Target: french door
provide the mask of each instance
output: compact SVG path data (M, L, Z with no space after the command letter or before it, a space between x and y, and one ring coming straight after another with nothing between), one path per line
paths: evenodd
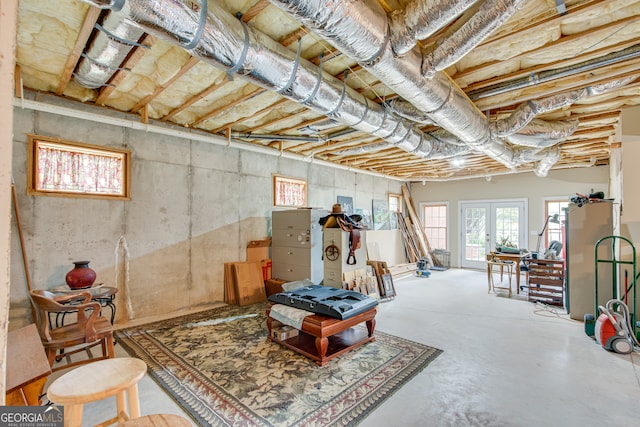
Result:
M527 246L525 225L526 217L526 200L516 199L514 200L506 200L483 202L461 202L460 228L461 232L460 239L461 256L460 267L465 268L476 268L481 269L486 268L486 255L492 251L497 244L508 242L515 247L522 248Z

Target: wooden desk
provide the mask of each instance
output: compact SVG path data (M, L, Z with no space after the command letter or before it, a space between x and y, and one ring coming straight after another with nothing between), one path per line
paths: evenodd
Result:
M267 308L267 324L269 332L269 340L279 343L301 354L314 360L321 366L326 365L329 360L370 341L375 341L374 334L376 307L344 320L316 314L305 317L299 335L283 341L274 338L271 333L273 324L276 320L269 317L271 308ZM367 333L352 327L366 321Z
M530 252L520 253L503 253L499 252L492 254L487 254L486 257L487 261L491 260L493 255L497 259L505 261L510 261L514 262L515 270L517 295L520 293L520 265L523 260L530 257ZM487 263L487 275L489 282L491 279L491 266Z

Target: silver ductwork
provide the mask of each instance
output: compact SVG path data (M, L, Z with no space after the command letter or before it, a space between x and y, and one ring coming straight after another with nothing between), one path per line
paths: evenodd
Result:
M414 48L401 57L395 57L393 50L389 45L390 33L389 18L378 2L374 0L350 1L319 0L311 2L303 0L270 0L306 26L316 32L336 48L356 61L399 95L475 151L483 153L510 168L517 167L515 152L512 147L500 139L492 137L488 121L457 85L445 73L436 72L431 79L424 78L421 71L422 55Z
M435 124L431 118L426 114L418 109L412 104L399 98L395 98L385 104L388 108L395 113L400 116L413 121L417 123L431 125Z
M585 97L599 95L625 86L635 80L638 77L632 76L603 84L590 86L586 88L555 95L538 100L531 100L521 104L506 118L490 123L492 134L499 137L506 137L520 131L522 129L538 115L572 105L572 104Z
M422 71L425 76L431 78L436 72L444 70L458 61L465 55L478 45L512 16L526 0L484 0L477 13L473 14L470 18L450 35L445 35L443 41L434 48L423 51Z
M439 145L438 141L417 129L411 121L401 118L347 86L345 82L323 72L321 65L317 66L295 54L257 30L252 29L212 2L199 5L189 0L179 0L169 1L127 0L122 11L128 20L160 38L189 50L192 55L227 72L231 76L236 74L263 88L277 92L316 111L351 127L382 138L389 144L426 158L430 156L432 144ZM81 0L86 3L105 8L122 5L122 0Z
M415 0L404 7L391 12L389 19L391 48L397 56L405 54L415 47L417 40L424 40L449 24L478 0Z
M518 132L510 135L506 138L515 145L536 148L545 148L556 144L564 140L571 135L577 130L579 124L579 120L571 120L550 122L538 119L534 119L525 127Z
M97 33L91 44L80 61L74 79L82 86L93 89L102 88L118 70L119 66L124 60L144 33L141 28L123 20L127 12L119 11L109 11L103 20L101 25L96 24L95 28Z
M547 176L548 172L551 168L560 158L560 149L556 146L546 148L539 151L535 151L524 149L518 149L515 154L517 161L524 163L527 162L536 162L536 168L534 172L537 176L542 177Z
M513 170L526 156L521 153L527 148L519 148L517 153L504 141L493 136L487 119L445 73L438 72L429 80L421 75L421 54L414 48L401 58L396 58L389 46L390 33L387 16L376 0L334 2L329 0L309 1L271 1L289 11L328 40L344 53L355 59L387 85L451 134L441 138L422 132L410 121L369 100L339 80L322 71L322 62L317 66L303 59L257 30L250 28L213 2L184 0L81 0L101 8L122 9L122 16L147 32L187 50L195 57L226 71L230 78L237 75L265 89L274 91L338 122L383 139L386 143L427 159L470 151L483 153ZM550 151L548 161L544 156L547 151L536 148L530 152L542 168L558 160Z

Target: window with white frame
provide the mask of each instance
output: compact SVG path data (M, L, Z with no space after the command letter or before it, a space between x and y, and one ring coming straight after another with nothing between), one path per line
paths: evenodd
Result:
M558 241L564 244L562 235L563 229L562 231L566 218L566 209L569 203L566 199L549 199L545 201L545 220L550 217L554 219L557 214L558 223L550 220L545 231L543 248L548 248L552 241Z
M447 242L448 230L448 205L445 203L435 203L433 204L423 204L422 207L423 227L431 248L447 250L448 248Z
M398 229L398 222L402 217L402 195L392 193L388 193L388 202L390 218L390 229Z

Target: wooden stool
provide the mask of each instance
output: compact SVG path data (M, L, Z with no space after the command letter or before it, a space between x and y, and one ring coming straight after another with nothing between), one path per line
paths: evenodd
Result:
M127 421L118 425L118 427L192 427L193 425L190 421L180 416L169 414L155 414L151 415L145 416Z
M137 384L144 375L147 369L145 362L136 358L125 357L121 358L114 358L93 362L72 370L57 378L49 387L47 391L47 398L55 404L64 405L65 427L82 427L83 404L115 396L117 404L117 415L112 419L106 421L100 425L108 425L122 419L126 420L140 417L140 411ZM126 400L128 400L129 411L127 411Z

